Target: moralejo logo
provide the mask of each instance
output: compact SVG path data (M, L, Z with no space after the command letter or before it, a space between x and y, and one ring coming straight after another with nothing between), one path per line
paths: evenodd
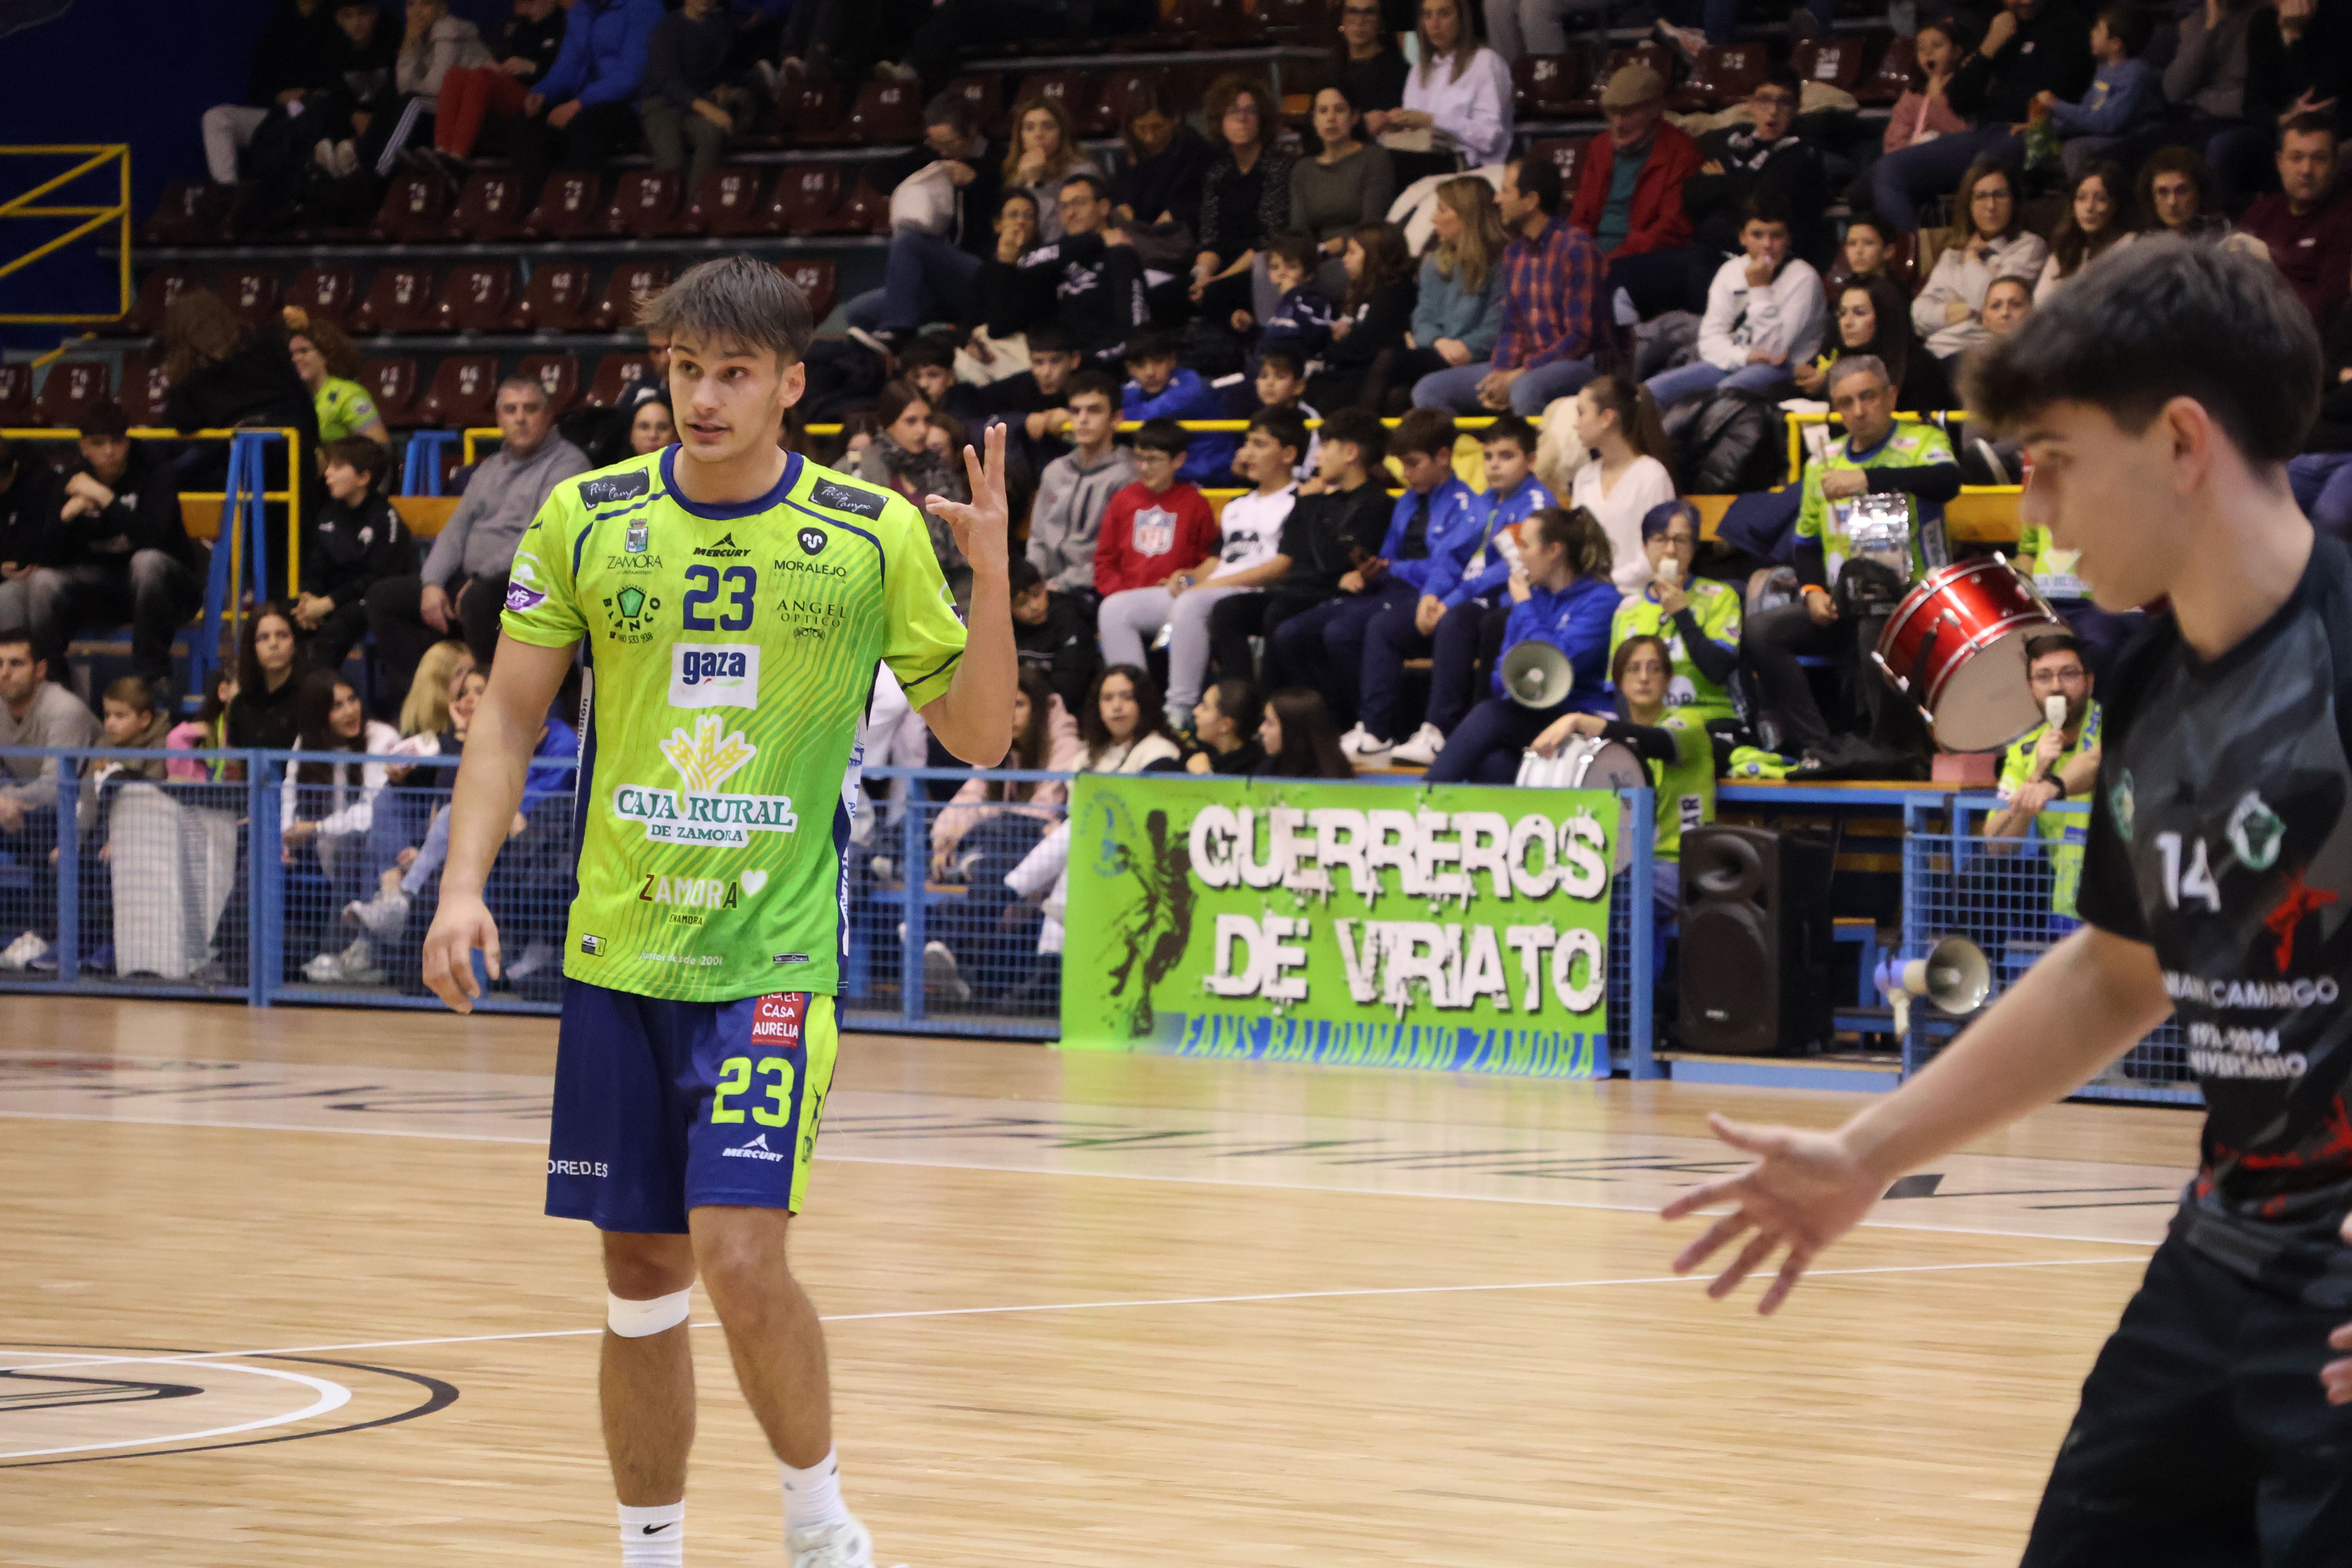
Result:
M822 552L828 540L828 536L823 530L812 527L804 527L798 531L798 542L805 554L814 555Z
M752 831L795 833L798 824L790 796L720 793L721 784L756 757L759 750L740 731L727 731L720 717L707 714L697 720L692 735L681 727L659 744L660 752L680 775L680 789L625 784L615 787L612 804L617 816L644 823L648 841L739 848L748 847Z

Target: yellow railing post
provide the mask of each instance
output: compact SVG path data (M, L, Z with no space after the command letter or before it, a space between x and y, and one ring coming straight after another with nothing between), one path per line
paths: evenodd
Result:
M20 250L13 240L0 244L0 279L20 271L44 258L110 227L116 230L118 304L111 312L42 312L0 311L0 324L93 323L115 321L129 313L133 300L131 265L131 187L129 144L0 145L0 159L79 158L79 163L0 202L0 220L80 219L62 234L54 234ZM77 204L38 205L41 198L106 169L115 165L114 200L105 205Z

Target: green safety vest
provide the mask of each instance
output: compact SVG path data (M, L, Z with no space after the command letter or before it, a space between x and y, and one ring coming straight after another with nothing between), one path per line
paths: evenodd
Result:
M1818 540L1823 548L1830 582L1821 586L1832 588L1851 552L1847 523L1853 500L1831 500L1822 494L1822 479L1829 471L1919 467L1957 462L1945 432L1931 424L1898 420L1880 447L1865 455L1866 461L1855 462L1849 453L1850 437L1832 442L1821 458L1806 465L1801 482L1801 499L1796 531L1798 537ZM1915 580L1929 567L1943 565L1948 553L1939 530L1931 559L1917 498L1906 496L1911 522L1912 576Z
M2053 873L2052 908L2054 913L2074 916L2090 817L2086 800L2059 801L2034 816L2033 834L2052 846L2047 855ZM2045 721L2006 748L1997 787L2000 797L2006 805L2028 780L2036 744L2048 727ZM2050 768L2053 774L2099 744L2103 713L2095 699L2090 702L2078 738Z
M1673 733L1678 752L1673 763L1657 764L1654 855L1663 858L1677 858L1682 834L1716 819L1717 781L1713 743L1706 729L1706 716L1692 710L1667 712L1657 726Z
M1654 584L1622 600L1612 617L1611 655L1630 637L1654 635L1669 642L1670 679L1665 700L1670 711L1693 713L1701 720L1732 716L1734 710L1729 692L1706 677L1687 655L1678 626L1664 614L1654 596ZM1737 647L1741 637L1742 599L1738 590L1718 581L1696 577L1685 589L1702 632L1713 640Z

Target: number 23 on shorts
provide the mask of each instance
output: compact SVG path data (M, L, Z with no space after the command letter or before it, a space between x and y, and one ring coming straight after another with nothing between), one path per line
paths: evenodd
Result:
M755 1078L763 1081L763 1103L753 1103L748 1108L751 1120L761 1126L781 1128L790 1126L794 1068L791 1061L782 1057L753 1058L740 1055L723 1060L711 1105L709 1121L713 1124L743 1123L747 1110L729 1104L730 1100L751 1095Z

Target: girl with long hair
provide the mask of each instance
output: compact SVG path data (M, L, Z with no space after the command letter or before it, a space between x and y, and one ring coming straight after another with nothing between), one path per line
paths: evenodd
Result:
M1883 154L1892 154L1942 136L1971 129L1974 121L1952 109L1946 93L1949 84L1971 51L1958 24L1947 16L1922 20L1915 38L1915 61L1908 86L1895 102L1882 138Z
M306 850L314 855L330 889L322 907L300 897L300 883L290 879L288 921L320 940L339 923L326 917L362 895L375 867L366 851L379 798L387 782L386 765L380 761L304 762L289 770L280 795L280 840L298 864ZM299 751L381 755L392 752L399 738L390 725L367 719L355 689L340 679L321 671L302 681L296 702ZM380 982L369 939L363 935L338 952L320 949L304 966L305 977L317 984Z
M402 738L434 737L449 727L450 706L458 677L475 667L471 651L462 640L452 638L435 643L423 655L399 712L397 730Z
M2123 203L2129 190L2122 167L2112 161L2099 160L2088 163L2072 182L2067 209L2053 237L2050 255L2035 283L2035 303L2043 302L2057 287L2103 254L2137 237L2128 226Z
M1510 581L1511 608L1491 680L1494 695L1478 704L1456 728L1426 773L1430 783L1511 783L1516 779L1523 750L1557 720L1571 712L1611 712L1607 677L1611 625L1621 597L1612 581L1612 553L1610 539L1599 521L1583 508L1550 507L1536 511L1519 530L1520 562ZM1549 643L1568 658L1574 682L1567 697L1543 710L1526 707L1509 695L1502 676L1503 659L1514 647L1531 640Z
M1044 241L1050 243L1063 237L1058 205L1059 184L1065 175L1088 163L1066 110L1058 100L1034 96L1017 104L1012 116L1016 133L1002 164L1003 190L1025 189L1035 198Z
M303 457L294 470L302 526L309 527L324 495L318 465L311 457L319 448L319 417L312 393L297 374L281 325L257 327L247 322L213 289L197 285L184 291L166 310L160 342L163 373L170 384L161 422L183 432L244 426L294 429ZM180 481L187 489L220 489L226 474L227 448L224 443ZM286 489L287 458L282 442L266 447L268 488Z
M297 374L311 395L322 444L353 435L364 436L388 447L392 438L371 397L356 380L361 369L360 353L341 329L325 319L307 320L288 333L289 356Z
M1591 453L1591 460L1575 471L1570 503L1596 519L1608 537L1612 553L1616 587L1626 594L1638 591L1651 577L1651 565L1642 547L1642 522L1654 508L1676 500L1671 449L1655 400L1647 387L1629 377L1612 374L1596 377L1576 395L1577 441Z
M1352 779L1356 773L1341 747L1338 727L1320 692L1306 688L1289 688L1275 691L1265 701L1256 736L1265 759L1255 770L1259 776L1304 778Z
M1988 339L1980 315L1987 288L2000 276L2037 277L2049 257L2045 241L2021 226L2015 174L1995 161L1980 158L1965 172L1954 199L1954 220L1934 269L1912 306L1912 321L1937 358L1948 360Z
M1851 280L1839 290L1833 304L1831 342L1812 363L1799 370L1796 382L1808 396L1827 399L1832 366L1846 354L1871 354L1882 360L1895 387L1898 408L1914 412L1941 411L1957 405L1944 364L1929 353L1911 323L1908 300L1898 286L1884 276Z
M1298 160L1291 169L1289 229L1311 236L1326 257L1338 258L1352 232L1384 220L1395 191L1395 172L1388 151L1361 139L1361 113L1346 85L1336 83L1320 88L1313 99L1313 128L1321 148L1315 155Z
M1402 109L1388 119L1389 131L1427 131L1433 140L1431 153L1404 154L1397 170L1401 184L1436 172L1501 163L1507 154L1513 136L1514 91L1508 63L1476 39L1464 0L1421 0L1416 30L1419 64L1407 78Z
M1465 174L1440 184L1432 211L1433 242L1419 264L1415 303L1406 346L1377 360L1360 402L1383 414L1401 414L1409 404L1411 387L1424 375L1487 359L1502 327L1505 280L1500 260L1508 241L1492 188L1483 178Z
M1147 670L1138 666L1121 664L1107 667L1093 681L1079 723L1083 750L1077 771L1131 773L1181 767L1181 752L1170 731L1159 689Z
M932 407L908 380L887 382L876 397L875 415L880 431L859 456L858 477L891 488L922 510L926 497L936 494L960 501L968 500L967 482L954 464L930 444ZM923 511L943 572L968 572L967 564L946 523Z
M260 605L245 624L238 640L237 692L228 704L222 734L227 749L284 750L294 748L299 732L298 698L307 671L289 609L274 601Z
M1402 229L1383 221L1360 226L1346 239L1341 259L1349 283L1333 328L1333 340L1321 355L1324 369L1309 381L1306 401L1315 409L1328 411L1360 405L1372 363L1383 353L1402 351L1416 301L1412 260Z

